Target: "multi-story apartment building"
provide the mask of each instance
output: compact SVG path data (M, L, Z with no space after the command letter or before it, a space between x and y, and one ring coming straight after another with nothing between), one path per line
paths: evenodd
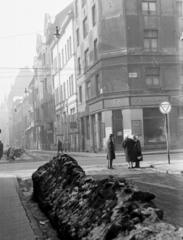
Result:
M172 109L169 115L170 142L176 145L181 141L181 121L183 106L181 99L183 78L182 71L182 58L180 51L182 52L183 44L181 40L181 36L183 29L182 18L182 1L168 0L114 0L110 1L106 0L102 0L98 1L74 0L77 67L77 89L79 97L78 109L80 116L82 150L89 151L93 150L96 151L105 149L106 141L110 133L113 131L116 148L116 150L122 150L121 144L125 135L130 134L138 135L144 149L161 148L166 146L164 130L164 116L159 110L159 103L169 100L172 105Z
M23 104L24 106L26 101L24 98L24 94L25 88L27 88L32 78L33 74L28 67L27 67L20 69L20 70L16 78L14 83L11 88L10 92L8 96L7 105L8 113L9 133L9 142L10 146L20 146L20 147L25 145L25 140L24 142L25 137L24 132L26 128L27 124L27 111L24 109Z
M73 6L72 2L69 6L56 16L54 26L58 28L57 33L51 47L52 49L53 74L55 94L55 106L57 126L57 137L61 139L62 142L69 140L70 145L70 149L76 151L79 147L78 129L77 118L77 102L75 70L74 40L74 35L73 37L74 29L74 21Z

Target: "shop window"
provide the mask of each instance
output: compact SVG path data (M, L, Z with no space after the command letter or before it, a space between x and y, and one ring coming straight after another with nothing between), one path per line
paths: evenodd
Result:
M158 50L158 31L156 30L144 30L144 50L147 52L157 52Z
M165 134L165 116L160 112L158 108L146 108L148 109L143 109L143 113L144 131L144 138L145 144L152 144L163 143L166 141Z
M156 0L143 0L142 3L142 11L143 15L155 15L157 14L156 9Z

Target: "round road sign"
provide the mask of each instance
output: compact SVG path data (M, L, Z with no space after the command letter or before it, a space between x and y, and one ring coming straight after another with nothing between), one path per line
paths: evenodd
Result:
M161 113L166 114L168 114L171 110L171 104L168 102L162 102L161 104L160 102L159 108L161 112Z

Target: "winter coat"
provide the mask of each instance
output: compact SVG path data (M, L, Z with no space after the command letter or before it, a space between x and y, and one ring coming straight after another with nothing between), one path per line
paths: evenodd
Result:
M3 155L3 143L1 141L0 146L0 159Z
M134 150L134 154L133 159L134 157L133 161L135 162L140 160L137 159L138 156L142 155L141 150L141 144L139 140L137 140L139 139L135 140Z
M58 142L58 152L60 152L61 151L62 153L62 143L59 139Z
M108 160L112 160L115 159L115 155L114 144L112 140L113 139L108 139L107 142L107 158Z
M122 146L124 148L125 156L127 162L133 162L134 160L134 149L135 141L129 138L127 138L123 141Z

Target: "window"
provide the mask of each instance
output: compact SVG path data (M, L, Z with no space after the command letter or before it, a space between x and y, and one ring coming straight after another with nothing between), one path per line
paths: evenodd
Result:
M76 121L75 116L75 108L71 108L73 109L70 109L70 122L75 122Z
M183 17L183 2L181 1L177 2L179 1L176 2L177 6L177 12L180 17Z
M157 52L158 48L158 31L156 30L145 30L144 33L144 50L148 52Z
M48 89L48 85L47 78L45 78L44 81L44 91L46 91L47 93Z
M70 51L70 58L72 54L72 44L71 37L69 37L69 41Z
M65 44L65 60L67 63L67 46Z
M73 74L70 78L69 76L69 85L70 91L70 95L73 95L74 93L74 87L73 78Z
M63 99L63 95L62 88L62 84L60 87L60 93L61 99L60 97L62 103Z
M46 64L46 59L45 54L44 52L42 56L42 61L44 67Z
M57 57L55 57L54 60L54 73L58 72L57 71Z
M81 104L82 102L82 86L80 86L79 89L79 100Z
M94 42L94 60L95 62L98 58L98 54L97 43L97 38Z
M145 15L156 15L156 0L143 0L142 3L142 13Z
M66 87L64 82L63 87L63 100L67 99L66 98Z
M79 33L79 27L76 31L76 37L77 45L78 47L80 42Z
M89 49L87 49L84 54L85 58L85 67L87 68L89 65Z
M86 0L82 0L82 6L83 8L86 3Z
M165 122L165 118L164 114L161 114L160 110L159 112L159 108L144 108L143 111L144 132L144 143L147 144L154 144L164 142L166 141L164 129Z
M78 0L76 0L75 3L75 9L76 17L78 17Z
M62 66L64 66L64 49L62 49Z
M70 49L69 38L67 41L67 48L68 60L70 57Z
M87 89L87 99L91 99L91 82L90 81L86 83Z
M96 24L96 5L94 4L92 8L92 21L94 27Z
M69 91L70 93L69 88L69 80L67 80L67 99L70 95L70 94Z
M89 141L90 137L90 128L89 117L86 117L86 129L87 133L86 131L86 136Z
M61 54L59 53L58 65L59 64L58 68L61 69Z
M97 74L95 78L96 80L96 92L97 96L100 95L100 85L99 74Z
M86 16L85 19L83 21L83 36L85 39L88 34L88 21Z
M80 76L81 72L81 65L80 58L78 58L78 73Z
M149 87L159 87L160 85L160 68L156 67L152 68L146 68L146 86Z

